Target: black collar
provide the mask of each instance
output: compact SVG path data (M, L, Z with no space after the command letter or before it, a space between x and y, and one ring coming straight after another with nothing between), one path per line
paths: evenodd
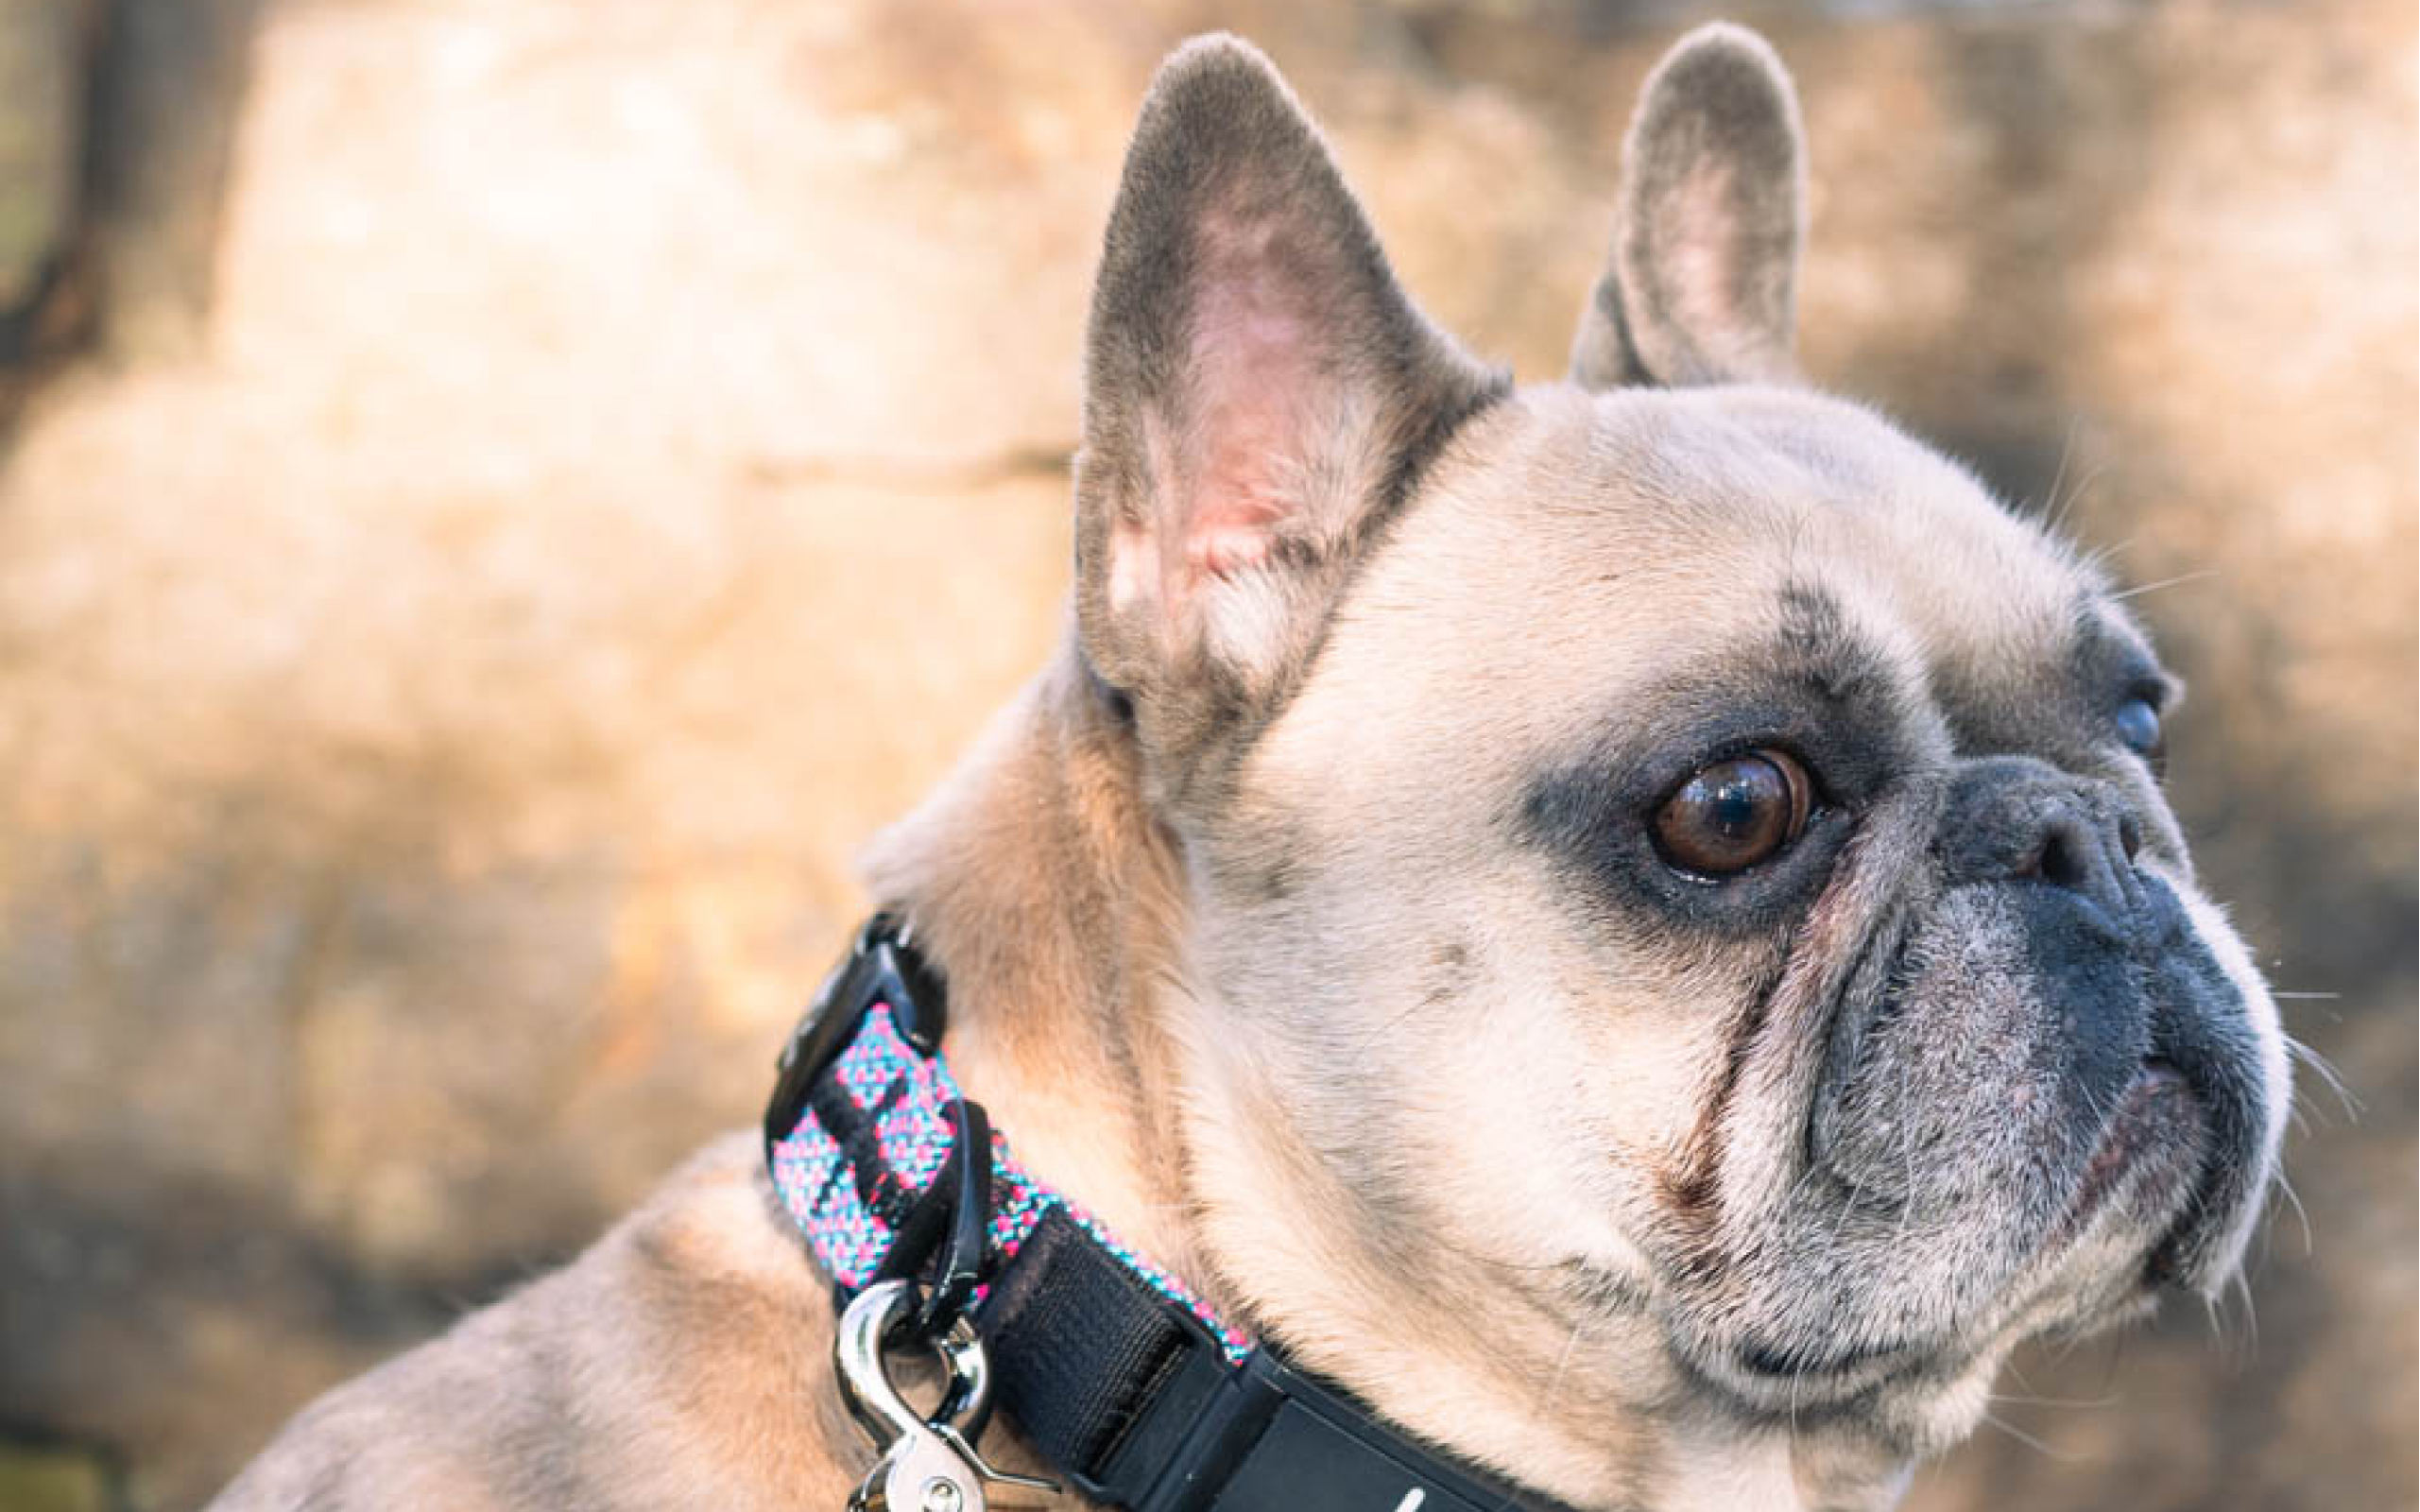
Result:
M818 993L785 1051L764 1126L768 1170L844 1303L881 1280L908 1280L916 1291L913 1328L929 1341L970 1318L1003 1410L1065 1482L1095 1501L1139 1512L1499 1512L1551 1506L1410 1439L1341 1390L1310 1378L1228 1326L1179 1281L1122 1245L1073 1204L1026 1174L952 1080L940 1052L946 1003L941 979L886 916L875 916ZM980 1412L960 1429L970 1439L981 1430ZM988 1148L990 1160L968 1160L965 1151Z

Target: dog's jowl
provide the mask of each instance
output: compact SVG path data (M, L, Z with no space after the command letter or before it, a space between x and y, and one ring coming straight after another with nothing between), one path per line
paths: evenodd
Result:
M1304 109L1248 45L1210 38L1175 55L1146 99L1107 232L1089 334L1070 629L1060 651L946 785L872 848L867 880L881 911L791 1053L765 1131L715 1144L582 1258L307 1410L222 1499L223 1508L762 1508L1114 1503L1148 1509L1875 1507L1977 1425L2000 1362L2025 1337L2092 1330L2231 1282L2274 1171L2289 1081L2270 994L2194 871L2160 785L2162 718L2180 691L2094 566L1871 412L1805 387L1791 360L1806 179L1793 89L1762 42L1722 26L1688 37L1649 79L1626 144L1614 241L1562 381L1516 387L1412 305ZM893 1388L939 1359L944 1399Z

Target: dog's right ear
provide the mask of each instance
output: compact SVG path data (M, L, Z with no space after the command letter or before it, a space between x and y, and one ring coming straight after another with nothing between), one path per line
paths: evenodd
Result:
M1164 781L1209 737L1262 720L1299 677L1347 575L1420 466L1462 420L1502 388L1504 381L1470 361L1409 302L1316 129L1266 59L1232 37L1190 42L1164 63L1142 110L1107 234L1089 330L1076 540L1078 636L1093 670L1132 700L1147 748L1162 759Z
M1582 321L1571 357L1572 381L1593 390L1638 383L1677 386L1792 378L1795 285L1804 232L1806 187L1798 106L1789 76L1768 44L1745 28L1717 22L1683 37L1650 74L1624 145L1622 185L1613 248Z

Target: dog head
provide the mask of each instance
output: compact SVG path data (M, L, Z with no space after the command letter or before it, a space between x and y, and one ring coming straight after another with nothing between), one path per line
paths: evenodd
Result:
M1314 129L1263 59L1231 40L1193 43L1166 64L1144 110L1109 230L1090 329L1077 540L1079 647L1129 713L1152 810L1182 861L1183 960L1162 1009L1184 1057L1184 1146L1208 1263L1266 1332L1415 1429L1574 1502L1650 1501L1717 1458L1742 1486L1768 1461L1808 1500L1890 1495L1902 1464L1971 1430L1997 1365L2019 1338L2127 1316L2170 1284L2209 1293L2232 1277L2274 1166L2289 1083L2274 1006L2240 941L2201 892L2158 779L2160 719L2178 690L2094 567L1875 414L1801 387L1790 363L1804 172L1792 87L1760 41L1719 26L1684 41L1650 78L1629 139L1611 263L1585 315L1568 382L1520 389L1468 357L1408 302Z

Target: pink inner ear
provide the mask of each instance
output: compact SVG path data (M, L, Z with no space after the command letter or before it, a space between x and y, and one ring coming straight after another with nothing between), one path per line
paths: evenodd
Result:
M1701 332L1730 332L1740 326L1746 232L1735 207L1736 174L1728 164L1709 157L1694 163L1672 195L1673 219L1661 247L1667 295L1686 326Z
M1173 576L1225 576L1262 561L1284 520L1303 503L1294 496L1295 475L1304 464L1305 430L1321 373L1299 273L1290 266L1301 250L1280 245L1279 221L1213 215L1199 228L1201 260L1192 310L1184 431L1176 479L1174 526L1162 540L1163 563Z

